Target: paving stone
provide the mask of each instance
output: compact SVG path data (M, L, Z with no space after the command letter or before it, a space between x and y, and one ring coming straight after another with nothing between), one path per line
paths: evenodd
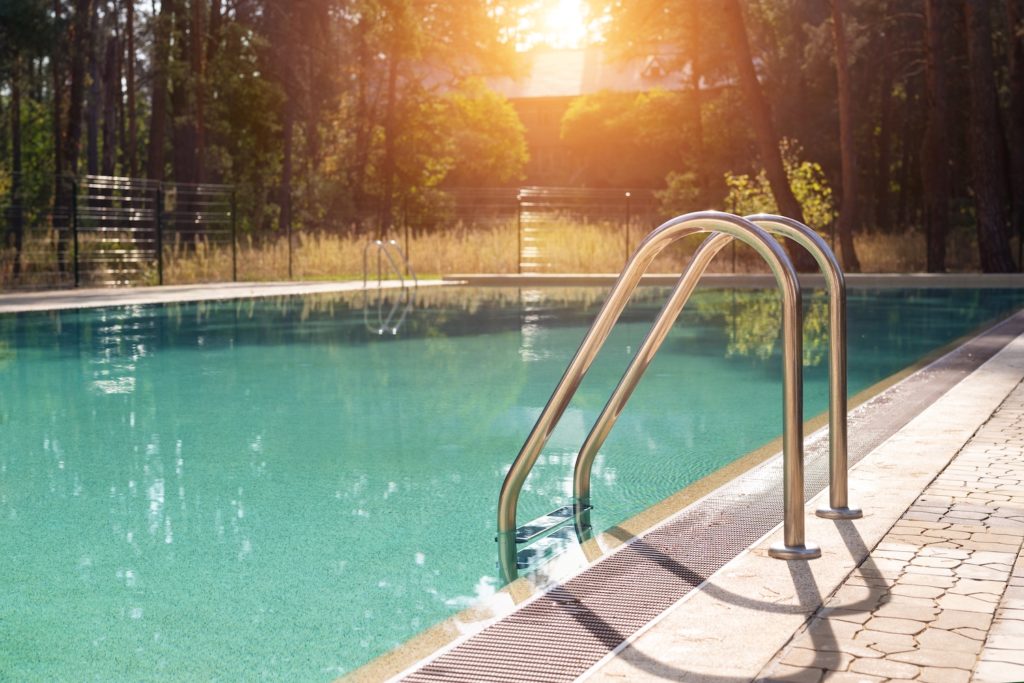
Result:
M933 576L921 574L905 574L898 580L896 585L921 585L948 588L956 584L956 578L952 576ZM963 569L963 566L958 569Z
M969 652L923 648L918 650L887 655L888 660L908 663L920 666L933 666L945 668L957 668L965 670L971 670L977 660L976 654Z
M993 624L991 631L994 634L1003 635L1024 636L1024 622L1015 620L1004 620L997 617Z
M903 595L899 593L891 593L882 601L882 605L893 603L905 606L914 606L924 608L937 608L936 598L926 598Z
M900 634L864 629L857 633L854 637L855 641L865 643L874 649L887 653L891 652L904 651L917 647L914 636L907 634Z
M994 614L995 610L995 604L977 598L972 596L951 594L947 594L937 600L940 607L944 610L968 611Z
M921 598L935 598L945 594L945 589L939 587L908 584L896 584L890 588L891 595Z
M922 649L937 649L971 653L976 654L982 650L982 643L978 640L954 632L940 629L930 628L915 636Z
M870 630L901 634L915 635L924 629L926 625L924 622L905 619L895 618L873 617L864 625Z
M1007 609L1002 607L996 611L996 619L1015 620L1019 620L1024 621L1024 609Z
M951 668L942 668L926 666L922 668L921 673L917 680L927 683L969 683L971 676L970 671Z
M935 619L939 611L937 607L931 606L927 606L910 605L897 602L890 602L882 605L873 611L872 615L878 617L886 617L924 622L929 622Z
M906 573L936 576L952 577L955 576L953 568L945 568L929 567L913 565L908 565L905 570Z
M882 657L884 653L869 646L865 643L850 639L838 639L829 641L815 642L808 639L805 643L798 643L798 647L811 648L816 649L820 651L845 653L857 658L877 658Z
M951 631L955 633L979 642L982 644L987 636L987 631L983 631L978 629L968 628L958 628Z
M989 635L988 639L986 640L983 652L988 652L995 649L1024 651L1024 636L1013 634L1001 634L994 629Z
M936 619L929 627L951 630L961 628L971 628L980 630L987 633L993 619L993 614L986 612L975 612L950 609L944 609Z
M956 585L950 588L948 592L952 594L956 594L973 595L979 593L983 593L1000 596L1005 589L1005 584L1001 582L965 578L960 580Z
M953 568L961 565L961 560L957 559L934 556L920 556L913 559L910 563L911 565L918 566L941 568Z
M853 638L855 634L861 630L861 625L853 623L829 619L813 618L810 623L807 629L807 633L815 640L824 639L833 639L831 640Z
M919 673L920 669L915 665L883 659L858 659L851 664L850 672L879 676L887 678L903 678L914 679Z
M965 563L956 569L956 577L985 580L1006 581L1009 575L1008 571L987 566L976 565Z

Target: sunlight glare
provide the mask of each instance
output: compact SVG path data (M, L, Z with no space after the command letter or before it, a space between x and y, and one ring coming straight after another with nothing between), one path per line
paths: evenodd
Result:
M543 37L543 41L552 47L563 48L571 48L580 47L585 41L588 31L588 8L585 0L548 0L548 7L544 10L541 30Z

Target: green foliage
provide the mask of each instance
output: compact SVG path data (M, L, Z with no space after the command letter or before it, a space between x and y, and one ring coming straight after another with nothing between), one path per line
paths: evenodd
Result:
M453 165L445 180L452 185L477 186L499 185L520 180L528 157L524 128L515 110L506 98L493 91L479 77L462 81L459 88L446 95L446 113L454 145Z
M704 208L698 205L701 196L701 192L696 174L692 172L670 172L666 178L666 188L655 192L661 214L675 216Z
M794 140L784 140L781 146L784 163L792 190L802 208L804 217L810 226L821 232L825 232L837 216L831 188L828 184L822 167L818 163L799 159L803 151ZM778 212L766 174L763 169L757 176L725 174L725 181L728 191L725 201L726 211L741 215L766 212L771 213Z

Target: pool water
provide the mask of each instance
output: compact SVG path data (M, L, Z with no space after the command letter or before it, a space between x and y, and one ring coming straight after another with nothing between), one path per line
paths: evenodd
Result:
M420 290L420 302L395 338L368 330L359 296L325 296L0 315L0 680L330 681L497 589L494 532L497 492L505 473L601 303L604 290ZM595 527L608 528L772 439L781 432L778 298L770 292L699 291L671 334L596 460L594 475ZM853 291L849 303L849 392L862 390L981 324L1024 305L1024 290ZM526 484L518 517L523 522L569 501L573 456L668 292L650 288L628 308ZM807 305L805 416L826 410L825 302L819 293Z

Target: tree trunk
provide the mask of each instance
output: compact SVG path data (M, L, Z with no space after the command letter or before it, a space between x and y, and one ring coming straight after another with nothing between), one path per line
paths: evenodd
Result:
M188 44L199 37L189 34L189 23L186 3L176 3L173 9L174 43L175 48L173 59L175 67L171 72L171 111L173 144L172 151L173 181L180 183L194 183L195 161L195 129L189 89L189 74L185 65L189 63Z
M128 125L126 146L128 171L129 177L137 177L139 172L137 140L138 142L138 134L135 71L136 56L135 47L134 8L134 0L126 0L126 23L125 30L127 55L126 56L127 118Z
M951 58L945 43L953 27L946 0L925 0L926 89L926 111L927 121L921 153L921 173L928 272L944 272L946 241L950 224L950 205L951 187L948 146L950 134L948 102L949 98L948 79L946 70Z
M15 249L13 268L13 276L16 281L21 274L21 261L23 237L23 218L24 214L23 195L22 152L21 114L22 62L20 55L13 59L10 81L11 93L10 115L12 180L10 192L11 210L9 230L7 244Z
M205 141L205 83L206 79L204 53L205 43L204 12L203 3L198 0L192 0L191 8L190 47L190 62L194 92L194 111L193 128L194 148L193 181L203 183L204 175Z
M99 137L100 81L97 53L98 13L97 8L94 4L90 9L89 26L89 33L87 45L90 86L88 91L86 116L87 126L87 173L94 175L99 173Z
M856 225L859 206L857 162L854 135L853 110L846 38L844 24L844 0L832 0L831 5L838 91L842 188L842 200L837 229L840 243L841 261L846 271L855 272L860 271L860 266L853 243L853 230Z
M117 73L117 64L118 42L115 36L108 36L106 43L103 79L104 97L103 101L102 152L102 174L110 176L115 175L116 169L117 135L117 106L120 90L120 80Z
M163 181L165 173L165 143L167 115L169 42L170 25L174 9L172 0L162 0L154 32L151 98L151 114L149 136L147 167L147 176L154 180Z
M803 220L802 210L792 191L782 159L777 136L768 103L765 98L756 74L741 9L737 0L723 0L721 7L724 15L726 36L739 73L740 86L756 136L762 162L779 210L784 215ZM801 271L816 271L816 262L801 248L787 245L787 249L794 266Z
M880 110L876 143L876 168L874 180L875 190L875 226L879 231L887 233L892 232L891 191L891 163L893 64L892 52L886 44L882 57L881 74L879 85L879 102Z
M1011 272L1013 268L1008 239L1006 207L1002 200L1000 188L1007 188L1007 178L1003 160L992 41L990 0L968 0L965 4L969 63L970 103L970 156L976 211L978 242L982 271L987 272Z
M686 20L689 33L690 85L689 101L692 132L693 166L696 172L698 188L698 206L693 209L706 209L710 203L710 186L705 158L704 143L704 134L702 122L702 106L701 83L703 74L702 61L702 34L703 28L700 18L701 3L696 0L691 0L687 6Z
M1008 133L1011 166L1010 170L1012 205L1012 231L1018 238L1018 268L1024 272L1024 259L1019 259L1024 247L1021 243L1024 239L1024 0L1007 0L1008 34L1008 44L1010 103Z
M55 190L55 198L60 195L59 187L64 164L63 151L63 93L64 89L63 74L63 39L59 37L54 42L50 57L53 95L52 100L53 107L52 114L52 128L54 156ZM55 25L59 26L62 20L62 13L61 0L53 0L52 6Z
M295 115L293 98L288 97L284 103L282 171L281 175L279 228L288 240L290 254L292 235L292 202L293 146ZM290 256L288 278L292 277Z

